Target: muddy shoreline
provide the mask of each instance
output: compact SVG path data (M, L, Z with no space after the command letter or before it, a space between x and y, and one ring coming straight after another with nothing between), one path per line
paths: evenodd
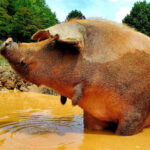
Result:
M33 92L45 94L58 95L58 94L51 90L51 89L44 86L41 86L39 87L34 84L28 82L21 79L11 67L7 66L0 66L0 91L14 90L18 90L24 92Z

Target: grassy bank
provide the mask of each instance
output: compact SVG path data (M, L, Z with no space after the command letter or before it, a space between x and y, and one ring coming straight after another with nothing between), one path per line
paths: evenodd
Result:
M9 66L8 61L5 59L0 55L0 66Z
M1 39L0 41L0 45L1 45L3 41Z
M0 55L0 66L9 66L8 61L5 59ZM0 46L1 48L1 44L4 42L0 40Z

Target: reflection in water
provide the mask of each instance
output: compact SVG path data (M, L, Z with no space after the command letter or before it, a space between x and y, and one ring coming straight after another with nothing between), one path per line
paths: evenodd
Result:
M150 129L146 129L141 133L134 136L127 137L123 137L117 136L110 132L106 131L96 132L85 130L83 129L83 125L82 110L78 107L72 107L69 100L65 106L61 105L58 97L53 96L36 94L32 93L25 93L9 91L10 92L1 92L0 95L0 150L149 150L150 144Z
M65 133L72 132L79 132L79 133L83 132L82 121L82 115L79 115L62 118L52 118L40 115L22 115L21 118L23 120L19 121L9 122L4 122L0 123L0 130L2 131L1 135L7 132L9 132L13 134L19 133L34 134L43 134L52 133L56 133L59 135L64 135Z

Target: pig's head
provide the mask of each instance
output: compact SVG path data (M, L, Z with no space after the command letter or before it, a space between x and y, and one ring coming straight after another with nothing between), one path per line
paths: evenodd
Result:
M35 43L19 43L13 42L12 38L8 38L3 44L1 50L1 54L8 60L10 64L24 79L35 83L38 84L36 80L38 77L38 80L40 75L41 77L44 76L40 74L44 71L41 69L45 67L46 63L50 65L53 63L54 63L54 58L53 60L52 55L55 57L52 51L54 51L54 45L53 45L55 42L54 38L39 42ZM48 60L51 60L51 63L48 63Z
M71 24L72 29L67 23L64 23L64 25L57 25L48 29L44 30L42 30L34 34L32 38L38 40L38 42L30 43L18 43L14 42L12 38L8 38L2 45L0 54L5 57L9 62L12 67L26 80L36 84L38 85L49 82L50 78L48 77L54 76L56 77L63 73L63 67L68 66L74 58L79 56L80 54L81 49L82 45L83 44L81 39L83 38L80 33L78 25L73 23L74 24ZM67 30L70 30L70 36L63 33ZM68 31L67 32L67 34L69 33Z

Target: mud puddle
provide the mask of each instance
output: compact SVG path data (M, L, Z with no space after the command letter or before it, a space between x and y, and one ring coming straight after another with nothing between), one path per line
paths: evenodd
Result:
M34 93L26 93L14 91L9 91L5 92L0 92L0 150L150 150L150 129L146 129L141 133L134 136L126 137L122 137L114 135L114 133L106 131L100 132L93 132L84 130L83 125L82 110L78 107L72 107L70 101L68 100L66 105L63 106L60 104L59 97L55 96L38 94Z

